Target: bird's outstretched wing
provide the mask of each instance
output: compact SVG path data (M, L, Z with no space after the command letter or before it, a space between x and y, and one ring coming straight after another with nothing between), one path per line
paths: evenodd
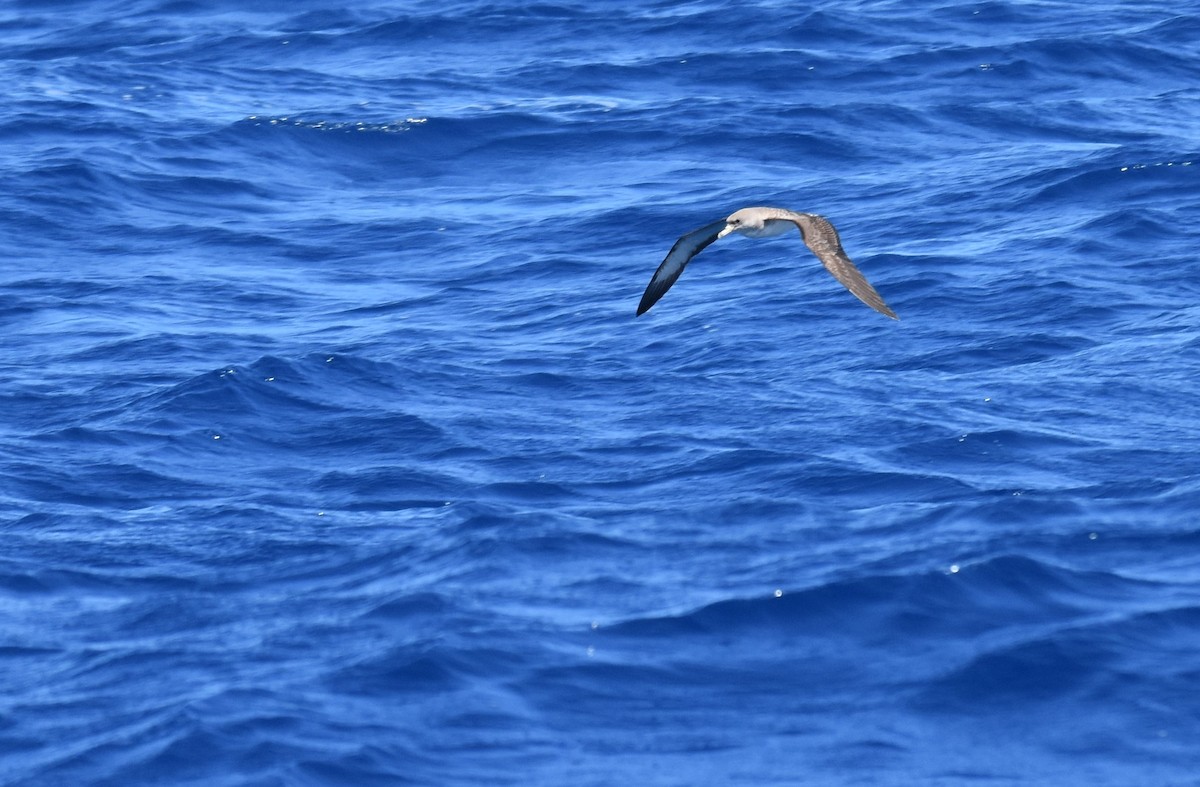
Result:
M676 242L649 282L637 309L637 315L641 315L649 309L662 297L678 278L689 261L702 250L715 241L721 231L726 225L726 221L722 219L681 236Z
M793 213L793 220L800 229L804 242L829 272L853 294L868 306L893 319L899 319L895 312L890 308L844 252L838 234L832 224L821 215L806 213Z

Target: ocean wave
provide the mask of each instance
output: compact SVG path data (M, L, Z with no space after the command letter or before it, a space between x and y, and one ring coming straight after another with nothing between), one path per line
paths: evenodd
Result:
M0 731L0 780L24 783L644 783L915 782L1174 783L1191 779L1197 714L1187 656L1196 622L1195 319L1196 74L1188 47L1197 15L1166 3L1064 7L999 2L815 6L714 2L618 8L566 4L323 7L307 0L262 9L140 0L135 5L30 3L0 19L9 114L0 121L0 240L8 264L1 276L0 497L7 548L0 562L0 673L9 689ZM751 203L828 215L850 256L902 317L897 323L870 313L829 276L795 233L772 240L725 239L703 252L653 312L635 318L637 298L677 237Z

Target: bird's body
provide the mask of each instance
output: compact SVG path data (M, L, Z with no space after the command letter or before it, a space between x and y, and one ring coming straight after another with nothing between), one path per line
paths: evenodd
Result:
M690 260L710 244L733 232L754 238L775 237L794 228L798 229L805 243L831 274L864 303L883 314L894 319L898 318L844 252L838 234L832 224L820 215L769 207L749 207L737 211L725 219L708 225L680 237L653 276L638 307L637 314L641 315L657 302L674 283Z

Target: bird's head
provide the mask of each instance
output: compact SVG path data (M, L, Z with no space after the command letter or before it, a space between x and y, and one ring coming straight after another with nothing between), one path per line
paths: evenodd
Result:
M765 224L763 218L755 212L749 209L741 209L730 215L726 220L726 225L718 234L719 239L733 232L761 230Z

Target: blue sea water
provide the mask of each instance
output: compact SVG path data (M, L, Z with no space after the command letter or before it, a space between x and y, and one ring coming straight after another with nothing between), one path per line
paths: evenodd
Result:
M275 0L10 0L0 7L0 322L7 345L0 367L0 782L17 785L841 785L1186 785L1200 780L1200 1L822 0L811 2L522 3ZM846 250L902 319L872 313L827 275L795 235L757 242L734 236L707 249L652 312L634 318L643 287L678 235L757 203L822 213L838 225Z

